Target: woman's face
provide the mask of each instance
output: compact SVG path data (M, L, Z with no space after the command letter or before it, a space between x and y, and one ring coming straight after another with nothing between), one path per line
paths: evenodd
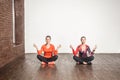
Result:
M46 37L46 43L50 43L51 40L50 37Z
M85 44L86 40L86 38L81 38L81 43L84 44Z

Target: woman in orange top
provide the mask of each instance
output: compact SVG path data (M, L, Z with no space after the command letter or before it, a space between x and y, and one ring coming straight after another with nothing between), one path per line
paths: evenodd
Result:
M45 40L46 38L46 43L42 45L41 49L39 50L37 46L35 44L33 45L37 50L38 54L37 57L42 63L43 64L55 64L54 61L56 61L58 57L57 54L58 54L58 50L61 46L60 44L57 48L56 50L54 46L54 45L50 43L51 39L51 36L47 35L49 36L46 36ZM44 52L44 56L40 55L43 53L41 52Z

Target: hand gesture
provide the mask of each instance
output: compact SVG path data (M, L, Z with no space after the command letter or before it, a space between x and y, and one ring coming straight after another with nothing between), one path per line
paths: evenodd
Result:
M73 47L74 46L70 45L70 48L73 49Z
M97 45L95 45L93 49L94 52L97 48Z
M57 50L62 47L61 46L60 44L58 47L57 45Z
M33 47L37 48L35 49L38 50L38 48L36 44L33 44Z

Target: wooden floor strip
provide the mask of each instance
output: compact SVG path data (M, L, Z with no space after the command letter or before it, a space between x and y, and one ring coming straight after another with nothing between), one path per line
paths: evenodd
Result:
M77 65L75 61L73 59L73 55L71 54L61 54L57 55L59 56L58 60L57 60L55 65L41 65L39 60L36 58L36 54L26 54L25 57L20 58L12 62L4 67L0 69L0 80L120 80L120 54L96 54L95 57L94 62L93 60L92 65Z

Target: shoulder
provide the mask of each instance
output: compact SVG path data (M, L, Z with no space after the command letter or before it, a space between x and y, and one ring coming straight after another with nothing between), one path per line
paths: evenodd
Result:
M40 47L45 47L47 45L45 44L44 44Z
M52 47L54 47L54 45L52 44L49 45Z
M85 44L87 45L85 46L89 48L89 45Z
M82 46L82 45L81 44L76 47L79 48Z

